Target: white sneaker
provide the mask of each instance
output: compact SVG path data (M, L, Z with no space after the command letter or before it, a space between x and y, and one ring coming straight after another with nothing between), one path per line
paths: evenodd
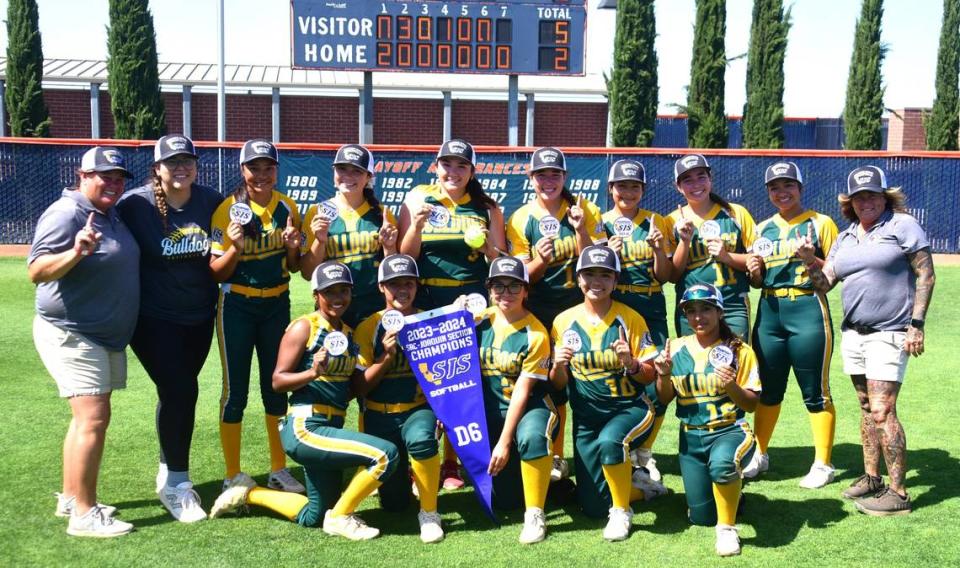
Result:
M175 519L181 522L188 523L196 522L205 519L207 515L202 509L200 499L190 481L179 483L176 487L165 486L157 493L161 502Z
M768 454L762 453L758 449L755 450L750 462L744 467L742 472L744 478L751 479L756 477L760 474L767 471L769 467L769 458Z
M625 509L614 507L609 509L608 523L603 531L603 538L608 541L619 541L624 540L628 537L632 521L633 511L629 508Z
M638 448L631 451L631 461L634 468L641 468L646 469L646 472L651 480L657 482L662 482L662 475L657 467L657 463L652 454L652 450L647 448Z
M107 538L121 536L127 534L133 530L132 524L104 515L102 509L98 506L94 506L83 516L71 515L66 533L73 536L101 538Z
M638 468L633 471L632 476L632 486L642 492L646 502L660 496L665 495L670 491L660 482L653 480L644 468Z
M305 494L307 489L293 476L287 468L284 468L270 473L268 477L268 488L275 489L287 492Z
M820 462L814 462L809 471L799 483L800 487L810 489L814 489L823 487L833 481L835 477L835 468L830 464L824 464Z
M68 497L58 491L55 495L57 499L57 505L55 511L55 516L60 517L71 517L75 504L75 496ZM112 517L118 514L118 509L114 506L97 503L96 506L100 508L103 515L107 517Z
M545 514L542 508L531 507L525 511L523 527L519 536L519 542L523 544L531 544L543 541L546 533L545 522Z
M226 488L216 500L210 511L209 517L213 519L235 511L246 505L248 496L251 489L257 486L255 481L248 475L242 472L234 477L224 482Z
M723 556L730 556L739 555L741 551L740 543L737 528L734 526L717 524L716 529L716 544L715 548L718 555Z
M551 481L555 482L569 477L569 466L566 460L554 454L553 459L551 473Z
M156 488L155 490L158 494L166 485L168 474L168 468L167 464L160 462L158 468L158 470L155 481L156 481Z
M326 510L322 528L325 533L337 536L342 536L350 540L356 541L373 539L379 535L380 531L376 528L370 527L360 518L353 514L342 516L333 516L330 510Z
M418 520L420 528L420 538L423 543L435 543L444 539L444 532L442 528L440 515L436 511L432 512L428 512L421 510L418 514Z

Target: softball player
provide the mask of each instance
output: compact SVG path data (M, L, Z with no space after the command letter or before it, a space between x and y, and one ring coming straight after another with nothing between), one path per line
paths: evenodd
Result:
M548 330L559 313L582 302L583 297L573 272L579 254L589 245L605 241L600 211L595 204L582 198L575 198L565 185L567 171L564 153L557 148L544 147L534 151L527 171L537 198L518 209L510 216L506 231L511 253L527 265L531 284L531 295L530 311ZM567 462L563 459L567 396L565 392L556 392L554 396L561 419L558 436L554 446L554 467L552 475L555 481L567 475Z
M298 270L301 235L299 215L294 201L275 190L278 168L278 151L267 140L249 140L239 153L243 183L217 209L212 218L211 268L215 280L221 283L216 326L223 372L220 425L220 434L226 467L225 480L233 479L240 471L242 420L247 401L252 353L256 347L259 365L260 391L265 411L271 466L268 482L271 487L301 493L305 489L288 471L278 429L278 421L286 413L287 396L272 389L271 378L281 338L290 319L289 272Z
M765 181L770 201L780 212L758 225L757 236L748 265L752 284L763 289L753 332L754 347L759 364L763 390L754 421L758 449L744 471L744 477L753 478L770 467L767 449L778 419L789 373L792 366L810 418L815 448L814 461L808 473L799 483L802 488L819 488L831 482L835 475L831 460L835 426L835 411L829 390L829 370L833 347L833 329L826 297L815 290L804 265L809 262L823 263L837 237L838 228L830 217L804 208L801 201L803 184L801 172L794 162L778 162L765 170Z
M182 522L194 522L207 518L189 475L189 463L199 389L198 376L208 356L214 325L218 290L209 270L211 217L224 198L216 190L196 183L198 158L192 140L180 135L163 136L156 142L150 183L126 193L117 204L117 209L140 246L141 298L136 330L131 341L131 347L155 385L157 394L156 429L160 447L160 459L156 488L159 499L175 519Z
M661 284L670 280L672 265L669 256L672 252L668 240L663 237L668 231L666 222L661 216L639 206L646 189L645 169L640 162L632 160L619 160L612 165L608 177L608 187L615 207L602 215L603 224L608 240L608 245L619 254L623 268L613 298L638 312L645 320L654 343L661 350L668 337L666 305ZM647 394L655 404L656 416L652 432L639 448L631 452L631 459L636 470L634 475L640 478L648 477L647 486L654 487L660 484L662 478L652 454L652 448L664 419L666 407L656 400L655 384L647 385Z
M716 525L716 552L723 557L740 554L740 545L735 522L742 484L741 466L754 451L754 436L744 418L745 413L756 407L761 389L754 352L725 324L723 298L718 288L710 284L695 284L685 290L679 306L694 333L670 341L655 361L657 374L656 389L661 402L667 404L677 398L676 413L681 423L679 457L690 522L697 525Z
M378 270L378 285L386 300L386 308L375 313L361 323L355 335L359 348L358 368L363 371L365 383L360 391L365 395L364 432L389 441L399 447L398 470L402 472L412 470L420 501L419 523L421 540L426 543L438 542L445 537L437 509L437 500L440 478L440 461L438 453L437 418L429 406L403 352L397 346L397 328L386 329L383 319L388 311L398 312L404 316L418 312L414 306L419 276L416 263L411 257L397 254L385 257ZM387 480L378 492L382 508L392 511L405 511L411 499L411 487L406 475L396 475Z
M416 305L424 310L451 304L460 296L472 293L484 293L483 281L487 273L487 263L505 249L504 222L502 211L494 200L485 194L475 175L476 155L472 145L462 140L448 140L440 147L436 161L437 183L417 186L407 196L401 209L399 223L399 251L416 259L421 277ZM444 445L443 483L445 488L455 489L463 486L452 447L448 441ZM480 248L471 247L464 241L468 231L482 229L486 238Z
M747 251L753 243L755 232L754 220L746 209L739 205L729 203L712 191L712 170L704 156L697 154L682 157L675 162L674 170L677 190L686 198L686 206L680 206L668 216L668 237L673 251L673 279L676 284L676 298L681 298L685 289L696 283L712 283L724 294L725 320L733 331L749 343L750 339L749 313L749 278L746 271ZM692 331L678 309L675 314L675 323L678 335L688 335Z
M307 496L257 487L249 476L241 472L231 480L229 488L218 497L210 513L213 519L247 504L261 506L281 514L303 526L314 527L322 523L324 532L354 540L367 540L378 536L379 530L367 525L353 511L396 470L398 451L394 444L376 437L343 429L345 412L350 398L363 382L362 373L356 368L359 350L351 328L341 320L351 300L352 280L349 268L339 262L327 261L318 266L311 280L317 310L292 322L283 337L271 385L279 392L290 392L290 412L282 422L281 436L284 448L289 456L304 466L307 483ZM345 490L341 491L343 470L356 471Z
M487 284L492 306L477 316L477 334L480 347L481 371L484 384L484 403L490 440L493 444L488 472L493 476L493 502L496 507L513 509L520 501L519 490L521 486L525 507L524 524L518 539L522 544L530 544L542 541L546 533L544 507L551 477L552 461L552 445L559 421L551 396L545 387L550 359L550 344L546 329L524 306L528 296L529 277L524 262L514 257L499 257L491 263Z
M355 283L355 296L343 319L353 328L373 313L384 303L377 286L376 271L384 255L396 254L397 242L396 220L391 212L379 202L374 193L374 159L372 153L362 145L348 144L338 148L333 164L333 175L336 194L329 202L312 205L306 212L304 222L306 237L301 256L301 275L308 281L315 267L324 260L335 260L346 264L351 270Z
M552 325L551 339L555 347L554 364L550 372L551 380L562 385L568 382L573 418L577 495L581 508L590 517L601 517L608 506L608 521L602 535L611 542L628 538L633 513L630 504L632 496L630 450L639 446L649 435L654 423L654 408L643 388L655 379L652 361L657 352L643 318L633 310L611 298L620 270L619 256L606 246L588 246L581 254L577 264L577 279L585 298L583 303L559 314Z

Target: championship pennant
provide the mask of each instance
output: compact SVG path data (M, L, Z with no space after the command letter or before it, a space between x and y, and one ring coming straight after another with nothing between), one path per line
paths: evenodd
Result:
M467 311L451 305L406 317L403 327L398 336L402 348L428 402L443 425L458 455L473 483L477 497L487 514L497 523L492 508L492 479L487 470L491 457L491 450L484 410L478 343L472 314Z

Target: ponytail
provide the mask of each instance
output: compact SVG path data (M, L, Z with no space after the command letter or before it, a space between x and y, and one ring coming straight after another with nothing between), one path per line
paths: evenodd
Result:
M732 215L733 213L731 205L728 201L718 195L718 194L711 190L709 197L711 201L720 205L728 214Z
M568 188L565 184L561 191L561 197L567 202L569 206L575 206L577 202L576 198Z
M363 195L365 199L375 213L375 225L382 227L384 220L383 210L380 202L375 195L371 179L371 181L363 188Z
M250 199L245 182L242 182L231 194L236 203L242 203L249 206ZM261 229L258 217L255 214L250 223L243 226L243 232L245 237L254 238L258 237Z
M721 317L718 323L719 323L719 332L721 340L730 347L734 354L734 359L737 360L739 355L739 348L743 345L743 341L740 336L734 333L722 316Z
M153 169L152 182L157 211L161 221L163 234L166 235L169 229L168 224L168 206L162 186L161 179L156 168Z
M475 176L472 175L466 186L466 191L472 201L483 205L488 209L493 209L497 207L496 201L484 192L482 185Z

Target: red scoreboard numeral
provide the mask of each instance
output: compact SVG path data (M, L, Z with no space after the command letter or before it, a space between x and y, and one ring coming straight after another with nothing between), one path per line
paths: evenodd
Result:
M381 43L377 43L377 67L392 67L392 60L393 48L392 44L380 42Z
M476 45L476 67L479 69L491 69L492 50L491 45Z
M449 44L437 44L437 68L452 68L452 46Z
M481 18L476 20L476 42L491 42L493 37L492 30L492 20L488 18Z
M471 65L471 45L458 45L456 50L457 56L457 68L469 68Z
M418 41L430 41L432 38L432 24L433 20L428 16L417 18L417 37Z
M468 18L457 18L457 42L470 42L472 39L472 20Z
M397 16L397 39L402 40L409 40L413 38L413 21L411 16Z
M412 44L408 43L397 43L397 67L412 67Z
M564 45L569 43L569 21L557 21L555 25L555 33L556 43L559 44Z
M377 18L377 39L392 39L393 34L392 17L389 15L379 15Z
M432 67L432 46L428 43L422 43L417 45L417 67Z
M496 65L497 69L511 69L511 47L508 45L499 45L496 49Z

